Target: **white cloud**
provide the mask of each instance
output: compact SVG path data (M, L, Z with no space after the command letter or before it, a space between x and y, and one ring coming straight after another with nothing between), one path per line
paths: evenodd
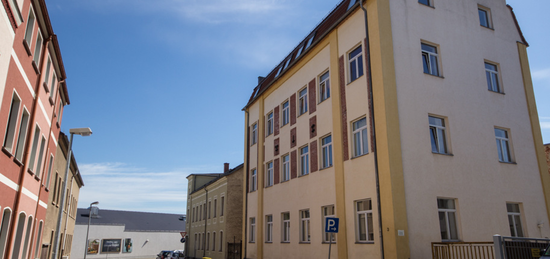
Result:
M185 213L185 209L187 196L187 175L194 173L208 173L215 172L220 168L206 166L193 168L185 168L178 170L163 172L156 172L134 167L120 163L103 163L99 164L80 164L79 168L83 178L85 186L80 190L79 207L83 208L88 207L91 202L100 201L99 207L106 209L138 211L145 211L165 213L177 213L181 214Z
M547 69L542 69L534 71L533 70L531 74L533 79L538 80L546 79L550 79L550 68L545 68Z

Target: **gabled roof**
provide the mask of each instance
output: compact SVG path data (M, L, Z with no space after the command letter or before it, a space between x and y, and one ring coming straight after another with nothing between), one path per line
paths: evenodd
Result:
M352 12L357 8L359 0L342 0L311 32L308 36L299 43L282 62L273 69L254 89L248 103L243 109L244 110L250 105L265 91L275 82L291 67L299 60L314 46L324 38L336 26Z
M185 231L185 221L180 221L179 218L183 215L177 214L158 213L110 210L106 210L100 209L98 213L99 217L92 217L91 225L100 225L125 226L125 232L180 232ZM77 211L76 225L87 225L88 221L89 209L82 208L78 208ZM177 207L181 205L173 205Z

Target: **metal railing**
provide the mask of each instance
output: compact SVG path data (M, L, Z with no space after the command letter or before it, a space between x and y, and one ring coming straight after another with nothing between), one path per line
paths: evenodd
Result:
M495 255L493 247L493 242L432 242L432 258L435 259L495 259Z
M540 258L540 251L550 245L550 240L548 239L529 238L511 237L503 237L499 235L496 235L493 237L495 246L495 252L497 255L497 259L536 259Z

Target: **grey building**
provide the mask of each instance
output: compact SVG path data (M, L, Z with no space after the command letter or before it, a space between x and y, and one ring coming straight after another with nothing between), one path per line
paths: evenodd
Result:
M155 258L158 253L163 250L184 250L184 244L180 242L182 237L181 232L185 232L185 221L179 220L182 215L174 214L110 210L99 210L98 216L93 215L89 231L87 258L93 259L94 258ZM89 210L78 208L71 256L74 259L83 258L86 244L86 234L89 216Z

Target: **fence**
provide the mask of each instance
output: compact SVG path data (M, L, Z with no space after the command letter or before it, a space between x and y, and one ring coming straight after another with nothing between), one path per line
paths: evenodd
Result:
M437 243L433 242L432 245L432 258L435 259L495 259L495 255L493 249L493 242L453 242Z
M495 246L495 254L497 255L497 259L536 259L540 258L540 251L546 248L550 243L549 239L526 238L514 237L503 237L499 235L496 235L493 237Z

